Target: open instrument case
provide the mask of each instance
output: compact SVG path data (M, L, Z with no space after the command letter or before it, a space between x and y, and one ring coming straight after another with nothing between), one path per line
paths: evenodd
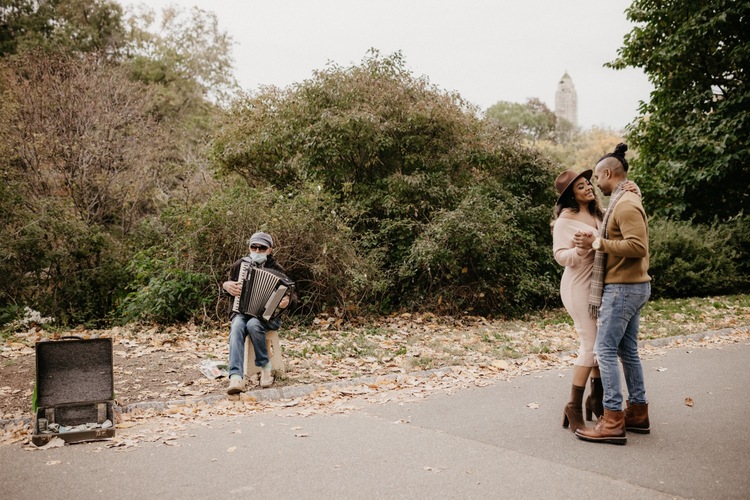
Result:
M36 343L36 382L34 394L34 425L32 441L37 446L44 445L56 436L68 443L112 438L115 434L113 356L112 340L108 338L89 339L85 340L75 337L68 337L59 341L42 341Z

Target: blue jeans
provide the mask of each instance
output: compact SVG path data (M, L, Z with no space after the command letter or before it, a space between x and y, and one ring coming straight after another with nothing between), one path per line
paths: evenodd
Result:
M232 320L231 325L229 341L229 376L236 375L244 376L244 353L245 339L249 335L252 342L255 353L255 364L260 367L266 365L269 361L265 332L268 330L278 330L282 322L278 318L267 322L244 314L236 314Z
M623 400L618 362L618 355L621 361L628 390L628 400L633 403L647 403L645 392L644 377L638 350L638 335L641 310L649 299L651 290L650 282L636 284L608 284L604 286L595 348L603 386L603 407L612 411L622 411Z

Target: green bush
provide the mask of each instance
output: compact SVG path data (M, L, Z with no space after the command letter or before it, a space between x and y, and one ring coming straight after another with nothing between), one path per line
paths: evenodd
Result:
M88 225L73 217L65 217L69 213L54 202L39 203L34 211L19 207L5 219L2 229L5 236L0 243L0 251L4 257L0 261L0 310L4 321L10 321L22 308L27 306L55 319L56 324L84 324L99 326L106 322L123 283L127 282L125 267L128 255L117 236L99 225Z
M747 291L750 286L750 273L748 267L750 243L750 216L736 218L724 223L716 222L711 225L694 224L688 221L676 221L661 219L653 219L650 224L649 232L650 240L650 268L649 273L652 277L652 293L655 298L672 298L729 294Z
M380 285L375 267L359 254L351 232L336 213L333 202L313 184L295 191L282 192L273 188L254 189L241 182L218 192L204 204L173 207L141 228L137 238L139 247L151 249L138 254L129 267L135 277L128 286L129 294L120 304L118 314L125 320L146 320L166 323L201 317L225 319L229 300L219 296L219 285L225 280L234 261L247 253L247 240L255 231L266 231L273 235L276 246L273 253L296 285L300 299L300 312L320 311L326 307L353 308L368 302Z
M270 88L236 101L214 140L214 157L220 170L241 175L251 187L273 186L280 191L296 190L304 182L316 183L327 196L325 206L341 215L338 226L328 228L327 237L341 233L377 272L375 294L361 295L383 312L404 307L446 307L501 314L530 310L549 299L549 209L554 202L552 166L550 162L522 145L518 136L479 118L477 111L455 94L440 90L424 78L414 77L404 66L400 53L385 57L373 51L356 67L333 66L314 73L313 78L283 91ZM470 255L481 264L456 275L453 262L439 249L448 239L466 259ZM471 246L472 238L453 243L464 224L488 243L481 249ZM350 298L342 298L322 304L343 306ZM483 229L481 221L491 224Z
M162 249L151 248L137 253L127 267L134 278L128 285L129 292L119 304L120 319L126 322L138 320L145 321L170 323L175 322L183 322L201 315L203 309L212 302L213 281L211 276L179 268L177 260L174 256L164 256Z
M414 298L428 308L453 312L471 312L477 314L515 316L558 300L559 273L550 258L549 211L547 207L522 206L518 199L497 187L484 185L471 190L455 210L445 210L435 217L415 243L402 269L402 278L413 280L411 286L404 284L405 294Z

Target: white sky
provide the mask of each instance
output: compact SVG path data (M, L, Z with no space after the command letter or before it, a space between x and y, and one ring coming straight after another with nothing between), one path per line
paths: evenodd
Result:
M636 118L639 101L648 99L652 87L641 70L629 69L616 71L602 66L615 58L625 36L631 28L623 13L632 0L148 0L147 4L158 11L170 3L186 9L195 6L216 13L221 28L234 39L235 76L245 90L254 90L260 85L286 86L309 78L315 69L323 69L330 60L342 66L358 65L371 47L386 55L401 50L407 67L416 76L426 75L433 84L445 90L458 92L462 97L484 109L499 101L525 102L527 98L538 97L554 111L554 97L559 79L567 70L577 91L579 125L585 128L597 125L620 129ZM120 0L123 5L139 4L141 0Z

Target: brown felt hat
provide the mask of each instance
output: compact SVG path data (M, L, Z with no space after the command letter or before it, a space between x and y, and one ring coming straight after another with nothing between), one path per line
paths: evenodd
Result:
M591 179L593 172L591 168L579 173L569 169L560 174L555 181L555 186L559 196L556 204L560 204L564 195L574 183L578 179L584 176L587 180Z

